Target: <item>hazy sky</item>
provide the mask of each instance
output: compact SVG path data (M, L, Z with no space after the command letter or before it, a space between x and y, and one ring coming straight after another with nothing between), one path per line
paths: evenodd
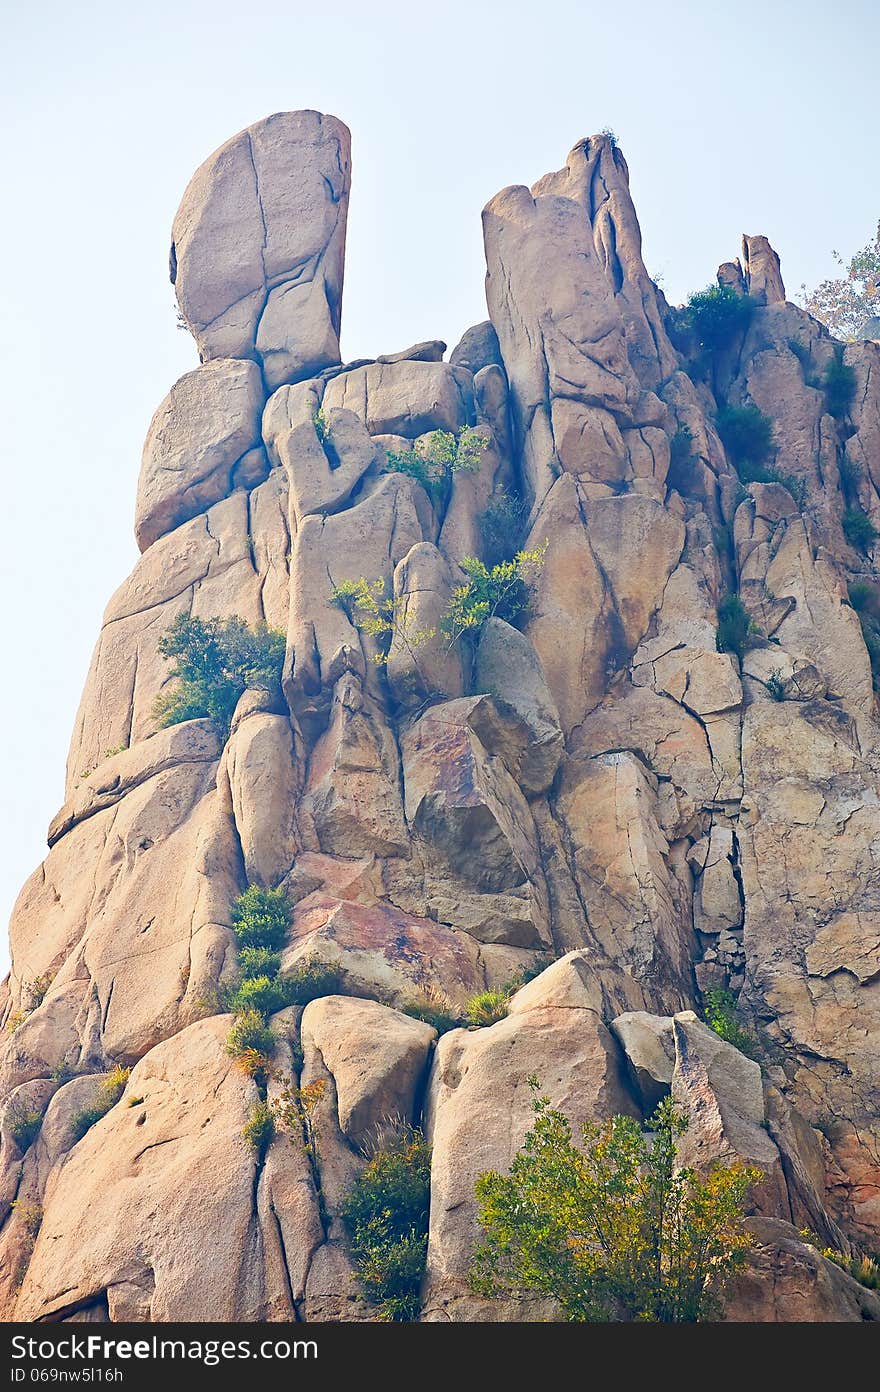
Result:
M718 263L738 254L740 233L766 233L780 253L789 294L834 272L831 248L850 253L868 240L878 219L876 61L880 45L878 0L770 0L738 10L703 0L506 3L297 3L293 0L152 0L136 8L111 0L43 0L38 6L4 0L3 23L4 214L0 219L3 494L0 595L4 655L0 723L6 745L0 838L0 910L4 923L20 886L45 852L45 826L60 804L68 739L103 607L136 558L131 522L141 446L151 415L173 381L198 361L192 341L177 329L167 265L171 220L189 176L202 159L238 129L276 110L312 107L341 116L353 132L353 180L343 321L343 353L350 358L395 350L437 336L453 345L466 326L485 317L479 210L497 190L558 168L577 139L611 126L626 154L644 235L646 264L675 303L711 280Z

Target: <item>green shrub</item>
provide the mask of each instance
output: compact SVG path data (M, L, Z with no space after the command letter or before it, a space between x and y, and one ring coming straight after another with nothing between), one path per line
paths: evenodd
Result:
M766 688L772 699L778 702L783 702L786 698L785 682L780 669L775 669L769 676L766 683Z
M338 972L328 966L315 962L304 962L282 977L281 982L286 998L286 1004L303 1006L315 999L337 993L340 987L340 978Z
M772 456L774 449L773 425L771 420L755 406L723 407L718 411L716 422L718 433L733 464L742 478L741 466L748 465L755 468L767 462Z
M273 1111L264 1100L258 1100L252 1106L246 1123L241 1134L256 1155L258 1163L262 1162L275 1133L275 1121Z
M103 1118L121 1098L130 1074L130 1069L117 1066L99 1083L92 1105L75 1113L71 1119L71 1132L75 1142L79 1141L91 1127Z
M842 524L845 537L850 544L859 551L866 552L872 548L878 534L877 530L867 514L860 507L850 507L843 513Z
M528 518L528 507L519 492L499 486L494 491L485 509L478 519L485 558L488 567L513 559L517 552Z
M452 476L458 472L473 472L478 469L488 441L470 427L464 427L456 434L439 430L418 441L414 447L404 452L386 451L385 471L402 473L415 479L432 494L443 492Z
M686 427L682 427L672 437L670 443L670 463L667 475L667 486L687 497L694 489L696 480L696 471L699 461L694 453L692 432Z
M744 461L736 467L741 484L745 485L750 483L777 484L788 490L799 508L803 508L806 498L806 481L781 472L774 467L766 464L755 465L748 461Z
M291 921L291 907L282 889L269 890L250 885L234 902L232 908L232 921L233 931L240 947L259 948L274 952L284 946Z
M488 567L479 558L467 557L460 562L461 568L469 578L467 583L454 589L445 615L441 623L441 631L452 644L464 635L475 636L489 617L495 616L515 625L527 609L530 601L530 585L543 565L548 543L530 551L519 550L512 560Z
M465 1008L465 1019L469 1025L479 1027L489 1026L505 1018L507 1014L512 990L506 988L482 991L470 998Z
M341 1216L350 1240L357 1277L367 1298L378 1306L381 1320L401 1322L416 1321L420 1310L420 1288L426 1262L430 1197L430 1150L419 1131L409 1131L394 1145L376 1155L358 1176L342 1207Z
M845 418L849 413L854 400L857 386L857 378L855 370L843 361L842 351L837 351L826 367L821 383L825 394L825 404L827 412L838 420Z
M257 976L245 977L229 996L228 1005L229 1010L240 1016L251 1010L256 1010L263 1018L284 1008L289 1003L281 979L264 974Z
M684 316L685 323L693 332L700 346L710 352L715 352L727 347L734 342L739 335L745 332L754 314L755 304L751 297L738 294L732 287L725 285L711 285L703 290L692 294L687 301Z
M618 1115L600 1124L584 1124L582 1148L574 1144L569 1120L538 1093L537 1079L533 1079L535 1121L507 1176L489 1170L476 1181L477 1215L486 1235L475 1251L470 1284L489 1297L532 1291L555 1298L568 1321L698 1322L718 1316L725 1284L744 1264L750 1242L742 1221L748 1192L761 1173L753 1168L716 1166L706 1178L676 1163L676 1140L687 1128L687 1119L668 1098L661 1102L644 1132L633 1117Z
M741 659L749 648L754 646L760 632L751 619L745 606L737 595L729 594L722 599L717 611L718 625L716 637L716 647L719 652L732 651Z
M274 691L279 690L286 643L285 635L261 623L252 627L239 618L199 620L180 613L159 641L159 653L168 660L175 659L169 675L177 684L158 696L153 714L160 728L194 718L210 718L222 733L227 734L237 701L248 687L264 687Z
M267 1025L263 1016L255 1007L248 1007L238 1012L227 1038L227 1050L233 1057L249 1059L256 1055L266 1061L275 1045L275 1035Z
M864 640L871 664L873 684L875 690L880 690L880 587L870 582L857 581L849 584L848 593L850 602L858 616Z
M737 999L727 988L714 987L706 990L703 996L703 1013L705 1021L714 1032L721 1038L748 1056L754 1058L758 1051L757 1039L739 1022Z
M450 647L465 635L474 637L493 614L514 624L528 607L532 579L543 563L547 547L545 543L533 551L519 551L513 559L490 567L477 558L466 557L459 564L469 578L467 583L454 589L439 628ZM385 643L373 660L384 665L395 640L415 658L415 649L436 635L436 629L415 630L404 619L400 601L386 594L383 576L372 582L361 576L356 580L346 580L334 587L332 598L344 611L358 630Z
M17 1101L13 1101L8 1108L5 1116L4 1125L5 1130L15 1142L19 1150L23 1153L29 1148L39 1133L42 1122L42 1112L25 1106Z
M315 432L319 441L323 444L330 438L330 430L328 420L322 408L318 408L313 418Z
M280 954L267 947L242 946L240 950L238 956L242 977L246 979L265 975L271 977L277 976L280 965Z

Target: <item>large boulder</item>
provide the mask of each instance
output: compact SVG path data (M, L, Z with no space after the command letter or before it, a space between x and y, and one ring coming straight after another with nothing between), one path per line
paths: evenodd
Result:
M299 379L339 360L339 332L350 171L350 137L347 128L335 118L312 111L279 113L252 125L219 148L197 169L184 194L172 228L171 276L182 313L196 339L203 361L219 358L254 358L261 362L268 387Z
M344 1136L355 1146L363 1146L369 1139L378 1140L383 1123L400 1119L410 1122L414 1120L416 1099L436 1031L429 1025L373 1001L329 995L312 1002L304 1009L301 1025L302 1047L307 1060L315 1050L334 1081L339 1125Z
M179 380L154 415L145 441L136 504L135 533L142 552L160 537L226 496L233 488L237 468L247 462L259 469L259 458L263 459L263 474L268 468L263 454L260 427L264 393L260 370L256 363L223 359L205 363Z

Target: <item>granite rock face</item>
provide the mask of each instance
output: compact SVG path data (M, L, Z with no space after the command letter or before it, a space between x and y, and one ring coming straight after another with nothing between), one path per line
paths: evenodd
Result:
M483 214L489 319L468 330L446 361L441 340L344 365L338 343L350 160L348 131L331 116L303 112L272 115L225 143L193 176L174 222L171 279L202 358L158 407L144 449L135 518L141 558L106 610L72 738L64 805L49 827L49 855L23 888L11 923L12 971L4 988L0 1064L0 1315L29 1320L370 1320L339 1212L371 1144L391 1126L422 1125L433 1148L425 1320L553 1319L546 1302L487 1302L468 1287L478 1173L508 1166L530 1125L529 1074L578 1123L622 1112L644 1119L668 1093L689 1116L681 1157L698 1168L740 1159L763 1172L751 1197L752 1261L729 1299L728 1319L877 1319L877 1300L803 1238L804 1229L844 1255L880 1246L880 728L866 615L880 611L880 583L869 538L853 546L855 508L880 525L880 343L840 344L785 296L779 259L766 237L749 234L718 280L751 300L752 314L708 364L646 271L625 159L607 135L580 141L559 171L492 197ZM158 642L177 615L263 622L287 635L279 690L246 689L226 733L203 716L157 731L153 705L169 680ZM273 1066L261 1083L234 1067L223 1006L239 972L232 904L249 885L284 891L292 912L279 970L332 972L332 994L272 1014ZM524 548L542 551L520 607L480 614L472 631L449 630L450 605L481 561L490 568ZM719 411L758 406L774 423L775 476L744 484L719 435ZM263 1088L270 1103L304 1088L319 1142L308 1149L280 1130L255 1149L241 1135ZM406 1011L458 1014L483 990L510 992L507 1016L484 1028L438 1032ZM455 436L477 455L433 482L413 462ZM344 593L362 580L394 608L394 633L370 626ZM699 1018L720 989L755 1059L726 1043ZM117 1067L131 1070L121 1098L82 1135L75 1122ZM718 610L736 594L752 624L746 643L727 643ZM824 375L838 356L856 383L848 407L829 400Z

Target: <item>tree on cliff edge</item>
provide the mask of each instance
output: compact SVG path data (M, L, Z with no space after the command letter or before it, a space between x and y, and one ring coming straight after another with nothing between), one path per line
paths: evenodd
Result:
M806 310L823 324L836 336L848 340L860 338L867 320L880 315L880 221L873 240L853 255L847 264L836 250L832 255L845 272L840 278L823 280L814 290L808 292L806 286L802 284L800 298Z

